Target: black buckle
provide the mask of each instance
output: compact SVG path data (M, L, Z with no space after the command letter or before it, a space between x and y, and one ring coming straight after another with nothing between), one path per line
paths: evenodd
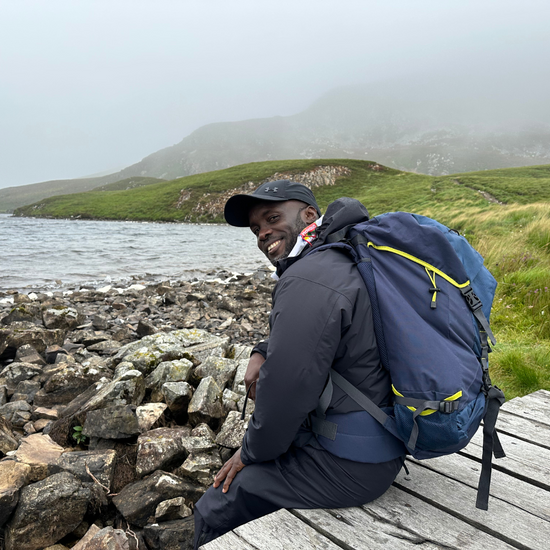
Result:
M447 414L449 414L453 412L458 408L458 402L456 401L441 401L439 405L439 412Z
M466 300L471 310L475 311L481 307L482 303L475 293L472 287L468 285L468 287L460 289L462 294Z

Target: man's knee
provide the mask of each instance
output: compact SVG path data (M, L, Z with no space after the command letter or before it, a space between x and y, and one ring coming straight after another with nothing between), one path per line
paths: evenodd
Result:
M272 473L267 464L248 466L239 472L233 481L227 493L222 493L222 485L217 488L210 487L207 491L195 505L203 520L209 528L217 532L226 532L236 527L281 508L277 498L273 498L277 491Z

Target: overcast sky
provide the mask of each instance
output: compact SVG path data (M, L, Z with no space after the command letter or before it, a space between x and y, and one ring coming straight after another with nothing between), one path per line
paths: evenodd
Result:
M177 142L204 123L298 113L325 92L337 86L397 78L415 78L453 72L475 85L479 74L500 79L503 83L548 81L550 62L550 2L546 0L200 0L0 0L0 187L114 171L141 160L144 156Z

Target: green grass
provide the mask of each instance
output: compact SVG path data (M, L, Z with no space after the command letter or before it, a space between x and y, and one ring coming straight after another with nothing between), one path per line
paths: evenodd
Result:
M105 191L129 190L130 189L161 182L165 182L166 180L160 178L146 177L130 177L108 184L94 188L92 191L96 192Z
M473 189L488 192L501 202L508 203L528 204L536 200L550 201L550 165L502 169L479 172L466 173L453 175L452 178Z
M164 221L223 221L222 210L226 198L251 181L250 189L277 172L284 172L290 176L323 165L347 166L351 171L350 175L338 179L335 185L315 188L314 192L322 209L339 196L352 196L364 203L372 216L388 211L405 210L430 216L463 233L485 258L486 264L499 282L491 319L498 343L489 357L492 380L504 390L508 399L543 388L550 389L550 166L527 167L434 177L389 169L373 170L373 163L365 160L318 160L278 161L254 163L126 190L95 191L49 198L16 211L21 215ZM490 194L503 204L489 202L478 190ZM182 191L187 200L181 201Z

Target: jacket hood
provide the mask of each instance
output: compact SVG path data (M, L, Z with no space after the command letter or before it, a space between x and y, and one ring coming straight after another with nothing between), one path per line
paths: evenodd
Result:
M321 225L318 229L318 236L311 247L306 247L301 254L297 256L280 260L277 264L277 275L281 276L283 272L295 262L306 255L313 249L324 244L328 236L350 225L354 225L369 220L369 213L365 206L358 200L347 197L342 197L329 204L323 217L323 221Z
M314 243L314 247L320 246L325 243L327 237L332 234L347 226L357 224L369 220L369 214L367 208L358 200L347 197L342 197L331 203L329 205L323 218L323 222L318 231L319 235Z

